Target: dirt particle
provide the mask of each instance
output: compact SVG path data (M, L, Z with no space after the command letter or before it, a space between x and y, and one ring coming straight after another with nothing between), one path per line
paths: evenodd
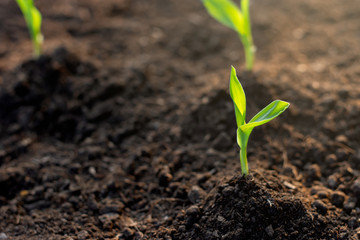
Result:
M341 143L346 144L348 141L347 137L344 135L338 135L335 139L336 141Z
M144 234L142 232L138 231L134 234L134 238L137 239L144 239Z
M227 186L229 187L225 187L222 191L222 195L223 193L224 197L227 197L233 194L235 190L235 188L231 186Z
M338 179L336 175L330 175L327 180L327 183L328 187L332 189L336 189L339 184Z
M320 179L321 177L321 170L319 165L317 164L311 164L311 165L307 167L307 173L306 171L308 178L308 180L312 180L311 181Z
M8 236L3 232L1 232L0 235L0 240L4 240L8 239Z
M313 202L313 205L320 214L325 215L327 213L328 209L327 207L324 203L324 202L320 200L317 200Z
M89 237L90 237L89 233L85 230L80 231L77 235L78 239L81 240L85 240Z
M337 207L342 207L345 199L345 194L339 191L334 191L336 192L332 193L330 199L332 204L336 206Z
M115 199L106 199L100 203L103 205L100 208L99 212L100 214L113 213L122 213L123 210L125 206L124 205L122 202Z
M194 205L192 206L186 210L186 218L185 223L186 221L186 227L189 228L199 219L200 211L199 207Z
M335 154L330 154L326 156L325 161L326 163L330 165L335 163L336 161L337 163L337 158Z
M189 216L197 216L200 212L200 210L198 206L194 205L190 207L186 210L186 215Z
M348 159L348 155L349 155L347 150L340 148L342 149L337 149L335 155L336 153L336 156L339 162L340 161L347 161Z
M191 203L192 202L194 204L199 202L204 198L205 194L206 194L204 190L198 186L193 186L188 194L188 197Z
M121 237L126 239L130 239L134 234L134 230L131 229L127 227L122 231L122 233Z
M273 237L274 233L274 229L273 229L272 225L270 225L266 227L265 230L265 231L269 237Z
M181 232L185 232L186 230L186 226L184 225L180 225L178 229L180 233Z
M359 199L360 199L360 178L359 178L353 183L352 188L352 189L356 198Z
M171 175L170 170L168 166L164 166L166 167L163 167L160 171L158 175L159 181L159 185L162 186L168 186L168 185L171 181L173 178L172 173Z
M356 205L356 202L354 201L347 201L346 203L345 201L343 208L346 213L350 214L353 209L355 209Z
M120 217L120 215L116 213L107 213L105 214L104 214L100 216L99 217L100 222L103 224L103 228L108 230L112 229L113 225L113 221L114 221Z
M47 208L51 206L51 203L48 201L44 200L40 200L33 203L23 205L25 209L29 211L36 209L41 210Z

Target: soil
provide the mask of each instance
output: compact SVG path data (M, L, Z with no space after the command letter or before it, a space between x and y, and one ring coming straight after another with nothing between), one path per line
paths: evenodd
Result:
M0 239L297 239L360 239L360 87L359 2L354 0L252 1L251 11L254 40L257 47L255 70L251 73L244 71L243 50L235 33L212 20L199 1L109 0L105 3L97 0L36 0L35 4L43 14L44 54L38 60L31 59L31 45L23 18L14 0L5 0L0 3L0 199ZM253 130L248 149L250 176L241 177L234 112L228 89L230 65L235 66L246 93L249 118L275 98L291 102L290 108L277 119Z

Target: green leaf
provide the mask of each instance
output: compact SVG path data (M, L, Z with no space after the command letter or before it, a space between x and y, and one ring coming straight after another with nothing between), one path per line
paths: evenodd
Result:
M41 22L42 18L40 13L36 8L32 8L31 10L32 22L32 26L34 30L35 35L39 34L41 31Z
M245 124L246 110L246 97L243 89L242 86L237 77L235 68L232 65L231 69L230 82L230 95L234 103L234 104L236 119L238 127L239 127Z
M250 21L249 4L249 0L241 0L241 10L243 14L244 18L244 23L242 27L244 29L244 33L242 33L246 36L251 36L251 26Z
M244 27L243 29L244 21L244 17L242 13L238 7L230 0L202 0L203 3L210 15L218 21L228 27L232 29L241 34L244 34Z
M30 34L33 42L34 44L34 51L36 56L40 55L41 46L43 39L43 37L41 33L41 26L42 18L41 14L36 8L34 5L33 0L16 0L24 16Z
M290 104L287 102L279 100L275 100L266 107L263 109L252 118L247 124L240 127L242 131L247 132L251 131L254 127L262 125L270 121L278 116L282 113L288 108Z

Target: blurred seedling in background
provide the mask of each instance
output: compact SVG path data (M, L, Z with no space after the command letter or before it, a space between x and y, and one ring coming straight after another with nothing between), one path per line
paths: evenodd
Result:
M231 70L230 81L230 95L234 103L235 114L236 118L237 126L237 142L240 147L240 156L241 170L243 175L248 175L247 148L248 140L251 133L255 126L256 127L262 125L270 121L278 116L282 113L291 105L287 102L279 100L276 100L271 103L254 116L248 123L245 122L246 112L246 97L243 88L236 75L236 71L233 66Z
M41 48L43 41L43 36L41 32L41 27L42 17L40 13L36 8L34 5L33 0L16 0L17 3L23 14L30 34L33 44L34 51L34 55L37 59L41 54Z
M221 23L237 32L243 45L245 53L246 67L247 71L252 71L254 62L256 48L253 44L251 29L250 15L249 10L249 0L241 0L240 5L241 5L241 9L232 2L232 0L202 0L204 5L211 16Z

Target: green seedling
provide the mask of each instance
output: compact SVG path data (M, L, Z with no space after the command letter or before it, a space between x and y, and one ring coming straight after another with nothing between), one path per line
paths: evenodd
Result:
M237 78L236 71L233 66L231 70L230 81L230 95L233 101L234 105L236 119L237 125L237 142L240 147L240 156L241 170L243 175L248 175L247 148L248 140L251 133L255 126L256 127L262 125L270 121L278 116L282 113L291 105L287 102L279 100L276 100L271 103L254 116L248 123L245 122L246 112L246 99L244 91L241 84Z
M33 44L34 51L34 55L35 57L39 57L41 53L41 47L43 40L43 36L41 32L41 27L42 17L40 13L36 8L34 5L33 0L16 0L17 3L23 14L30 34Z
M253 43L251 28L250 16L249 9L249 0L241 0L240 5L241 5L241 9L230 0L202 0L204 5L211 16L221 23L237 32L244 47L246 64L246 69L250 71L253 69L255 49L256 49Z

